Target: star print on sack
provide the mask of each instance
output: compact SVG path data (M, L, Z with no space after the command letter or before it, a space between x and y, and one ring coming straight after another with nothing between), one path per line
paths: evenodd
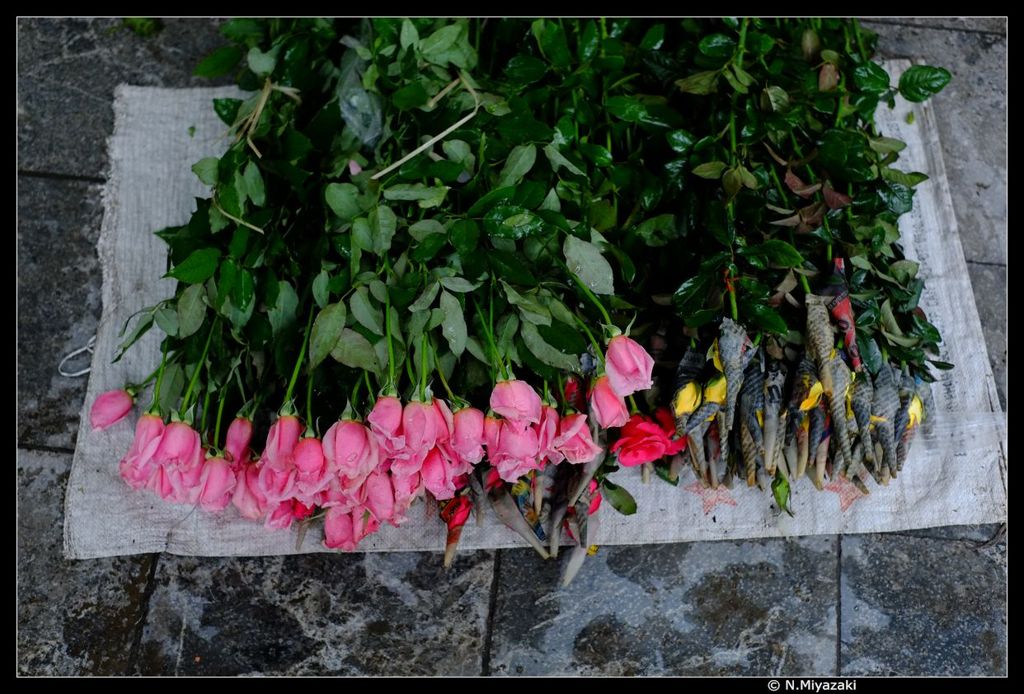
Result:
M721 504L736 506L737 503L727 488L722 486L713 489L707 488L698 480L683 488L684 489L701 497L703 504L703 511L706 516L714 507Z

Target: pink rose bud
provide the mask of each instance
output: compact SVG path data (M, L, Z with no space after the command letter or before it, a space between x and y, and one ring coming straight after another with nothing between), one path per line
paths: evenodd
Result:
M290 527L294 520L294 502L291 498L277 503L273 505L264 523L264 527L268 529L286 529Z
M530 424L539 422L541 413L541 398L527 382L516 380L498 382L492 391L489 404L492 410L510 421Z
M199 434L190 426L182 422L173 422L165 428L154 457L166 477L158 486L157 491L163 498L179 503L188 503L193 495L193 490L198 486L204 460L204 455ZM165 493L168 482L175 492L170 497Z
M139 419L136 425L134 440L129 450L119 463L120 476L134 489L142 489L153 475L157 468L154 456L160 443L165 426L161 418L155 415L144 414Z
M453 415L447 404L442 399L434 398L432 404L434 409L435 421L436 442L440 443L449 441L453 428Z
M588 516L595 514L600 507L602 500L602 496L599 490L597 480L591 479L588 486L589 491L591 495L591 501L588 510Z
M345 490L358 487L379 464L380 458L376 437L361 423L348 420L336 422L324 435L323 452L328 464L329 471L338 475Z
M267 509L268 503L266 498L259 489L259 466L255 463L243 463L237 474L237 482L232 499L232 503L243 517L253 521L262 517Z
M537 457L539 446L536 431L531 427L507 421L502 421L495 446L488 448L488 459L497 469L502 479L506 481L513 482L531 470L539 469L540 465Z
M269 465L262 459L260 460L257 484L260 492L271 506L292 498L295 492L297 471L292 465L291 469L281 470Z
M369 475L364 484L365 499L366 506L378 522L393 522L395 507L395 493L390 474L377 470Z
M559 417L558 412L546 404L542 409L540 422L534 426L538 441L538 460L542 466L545 460L555 464L560 463L564 456L554 447L559 428Z
M228 428L225 447L225 459L237 469L243 464L248 462L251 455L250 445L253 433L253 423L249 418L239 417L233 420Z
M351 176L355 176L362 172L362 168L360 164L354 159L349 159L348 164L348 169Z
M406 476L399 476L392 473L391 478L395 494L395 509L392 524L396 526L406 521L406 513L413 503L421 494L424 488L420 473Z
M606 351L605 369L611 388L619 397L625 397L641 390L649 389L652 385L652 373L654 361L644 348L627 336L619 335L609 341Z
M122 389L105 392L96 398L90 412L91 425L94 431L108 428L125 417L130 411L134 403L133 397L126 391Z
M438 430L440 419L433 403L424 403L413 401L407 403L403 411L402 421L406 444L405 452L412 459L418 458L422 460L426 453L435 446L440 432Z
M464 461L475 465L482 460L484 453L483 449L484 437L484 414L476 408L469 407L460 410L453 415L453 434L451 440L452 447L457 455Z
M601 452L601 448L593 441L590 429L586 422L587 416L583 414L570 414L560 420L559 434L554 443L555 447L565 458L570 464L582 464L590 462Z
M611 387L608 376L602 376L593 383L589 398L591 410L597 424L600 428L621 427L627 422L629 415L625 402Z
M435 447L426 455L421 472L424 486L438 501L453 498L456 489L448 462L439 449Z
M301 439L293 451L293 458L296 471L296 495L304 502L312 503L312 497L327 487L330 480L329 468L320 440L310 437Z
M373 409L367 417L367 423L374 435L382 456L386 458L392 458L405 447L405 439L402 433L402 422L403 408L399 398L386 396L378 399Z
M265 449L261 458L261 462L280 470L287 470L293 466L292 455L295 447L298 443L303 430L301 423L296 416L285 415L280 417L270 428Z
M199 483L198 504L207 512L216 513L221 511L231 503L236 483L236 476L230 464L221 457L212 457L205 461Z
M338 507L332 507L326 512L324 528L325 535L324 546L330 549L341 549L345 551L353 551L361 540L379 528L379 523L370 511L361 507L357 508L350 512L341 511Z

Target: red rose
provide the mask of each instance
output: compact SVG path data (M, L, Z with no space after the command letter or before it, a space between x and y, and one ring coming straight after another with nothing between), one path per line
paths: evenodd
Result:
M672 455L685 448L685 440L673 440L672 436L675 432L674 422L668 410L663 407L656 412L657 422L644 415L634 413L622 428L619 439L611 446L610 452L618 452L618 460L623 466L632 467L657 460L667 455Z

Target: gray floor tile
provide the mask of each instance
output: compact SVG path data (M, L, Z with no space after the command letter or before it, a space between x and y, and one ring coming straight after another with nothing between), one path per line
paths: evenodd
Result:
M1008 359L1007 316L1007 267L974 263L968 263L968 270L977 307L1000 400L1001 407L1006 411L1007 405L1007 365Z
M271 558L219 559L161 556L142 643L139 671L143 674L227 674L479 675L493 571L493 552L466 553L445 573L439 553L404 553L352 555L309 555Z
M111 134L113 123L112 105L114 88L120 83L160 86L203 86L218 83L192 76L193 69L203 57L224 42L217 32L218 21L202 19L165 19L165 28L154 37L142 38L127 30L120 29L120 21L112 19L20 19L18 23L18 170L96 177L103 176L106 168L106 138Z
M102 279L95 247L102 215L99 185L90 183L19 176L18 263L18 389L19 393L18 438L20 445L73 449L78 427L78 418L88 377L71 379L59 375L58 366L62 357L74 349L84 346L94 333L100 316ZM68 366L88 367L92 355L84 355Z
M1007 19L1003 17L892 17L876 19L875 23L897 24L905 26L912 26L955 31L982 32L1001 34L1005 36L1007 32Z
M569 588L556 589L561 561L542 561L530 550L502 552L490 662L493 674L723 675L834 674L836 665L836 568L835 537L809 537L800 539L605 547L587 561Z
M124 674L127 670L133 640L144 613L144 592L152 558L147 556L77 561L65 560L62 555L63 501L71 455L18 450L17 671L24 675Z
M1001 36L865 23L879 34L879 53L887 57L908 57L949 69L954 77L947 87L932 99L960 233L967 261L1006 263L1007 223L1007 91L1007 39Z
M841 672L845 675L997 675L1006 673L1006 577L1005 544L979 550L974 543L953 540L917 538L898 535L843 536L842 541L841 613Z

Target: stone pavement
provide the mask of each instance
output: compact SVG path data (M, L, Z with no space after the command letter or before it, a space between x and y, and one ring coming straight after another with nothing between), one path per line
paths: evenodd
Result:
M61 556L63 500L86 382L57 376L57 361L92 336L100 314L100 275L95 249L102 211L100 195L106 167L105 139L112 129L112 91L118 83L169 86L209 84L190 75L195 63L219 43L215 21L171 19L157 36L143 40L112 20L20 20L18 24L18 666L19 674L683 674L1004 674L1006 670L1006 542L986 543L999 529L993 526L939 528L902 533L601 548L569 589L556 590L557 567L525 549L465 554L445 573L436 554L406 553L210 559L156 555L71 562ZM1005 19L900 19L886 18L865 23L880 34L883 56L916 58L951 69L955 79L934 103L963 244L1002 404L1006 406L1006 218L1007 40Z

